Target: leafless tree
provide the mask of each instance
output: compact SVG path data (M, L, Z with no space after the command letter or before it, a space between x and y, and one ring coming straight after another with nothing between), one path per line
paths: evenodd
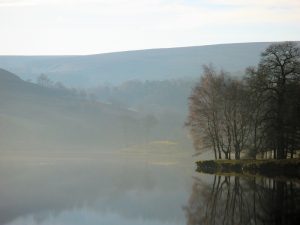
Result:
M204 73L200 81L194 89L190 98L190 112L187 124L190 128L195 147L200 152L209 149L213 149L215 158L221 159L222 155L227 159L231 159L231 153L234 153L235 159L240 159L241 152L246 148L250 133L251 108L249 106L249 96L243 81L231 78L230 76L222 71L217 73L211 66L204 66Z
M204 66L204 72L202 77L199 83L195 87L189 99L190 100L189 109L189 115L188 119L187 124L190 128L192 138L193 138L195 148L199 153L206 150L213 149L214 154L215 158L222 159L222 152L226 151L224 142L225 140L222 134L223 129L222 128L223 115L222 114L222 105L223 99L222 92L224 88L224 83L225 75L222 71L218 74L211 66Z
M296 135L299 131L297 126L291 130L291 122L297 124L297 115L293 115L299 112L296 107L299 107L292 101L300 98L299 94L296 90L291 93L293 87L299 88L300 76L300 50L296 43L292 42L284 42L282 43L272 44L262 53L260 62L257 69L253 68L248 69L248 73L256 85L255 88L264 98L264 103L267 108L265 112L264 121L265 119L265 131L267 135L265 141L268 145L269 148L274 149L274 154L275 158L282 159L287 157L290 142L291 134Z

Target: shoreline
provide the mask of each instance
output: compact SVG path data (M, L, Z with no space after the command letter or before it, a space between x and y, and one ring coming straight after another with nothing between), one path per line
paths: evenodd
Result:
M231 175L261 176L272 178L281 177L291 178L296 179L300 179L300 159L284 159L280 160L270 159L261 159L257 160L249 159L243 159L241 160L211 160L197 161L196 163L197 167L196 171L210 174Z

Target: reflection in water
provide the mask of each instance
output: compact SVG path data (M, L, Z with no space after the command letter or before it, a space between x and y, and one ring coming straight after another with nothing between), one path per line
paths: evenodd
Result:
M130 225L181 225L185 223L185 217L182 208L188 197L191 183L192 168L169 158L134 155L110 154L85 154L78 157L68 153L64 156L54 156L50 155L38 157L20 156L11 159L5 156L0 157L0 225L107 225L111 224Z
M199 178L195 178L192 194L189 200L188 205L185 209L188 225L198 225L202 224L213 225L228 225L265 224L284 225L297 224L300 220L299 199L300 195L299 188L299 184L291 181L279 181L263 178L248 178L224 176L214 176L213 181L208 183Z
M0 225L97 225L101 224L136 225L211 225L282 224L286 225L297 224L299 217L299 183L288 181L277 181L269 179L215 176L202 174L197 174L196 178L192 179L193 169L190 163L191 160L181 161L168 155L151 156L147 153L145 156L134 154L106 154L102 153L88 154L54 154L35 156L19 154L15 156L0 154Z

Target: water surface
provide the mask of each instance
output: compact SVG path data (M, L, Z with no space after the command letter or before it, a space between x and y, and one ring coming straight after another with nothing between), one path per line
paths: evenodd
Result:
M183 208L190 193L192 178L193 166L181 162L174 157L166 155L155 156L151 155L102 153L72 154L68 153L46 154L22 154L2 154L0 162L0 225L74 225L78 224L89 225L97 224L154 225L185 224L185 213Z
M180 225L184 224L193 225L206 224L210 225L259 224L296 224L299 219L299 181L282 178L276 180L259 177L250 178L229 176L219 176L196 173L191 159L183 160L179 157L173 155L129 154L103 152L101 153L55 153L41 154L33 153L1 154L0 161L0 225L92 225L96 224L113 225Z
M300 195L300 185L299 181L281 177L273 179L262 177L225 176L211 175L205 180L201 174L198 176L194 177L194 181L192 191L186 210L187 222L188 225L232 225L236 224L263 225L287 225L298 224L300 220L300 209L299 205Z

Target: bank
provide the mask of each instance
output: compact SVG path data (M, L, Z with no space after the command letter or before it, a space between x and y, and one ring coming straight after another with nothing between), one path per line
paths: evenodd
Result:
M200 172L214 174L226 174L231 175L229 174L256 175L260 175L268 177L279 177L281 176L286 177L290 177L300 179L300 159L285 159L281 160L269 159L260 159L256 160L250 159L244 159L240 160L214 160L198 161L196 162L197 166L197 171Z

